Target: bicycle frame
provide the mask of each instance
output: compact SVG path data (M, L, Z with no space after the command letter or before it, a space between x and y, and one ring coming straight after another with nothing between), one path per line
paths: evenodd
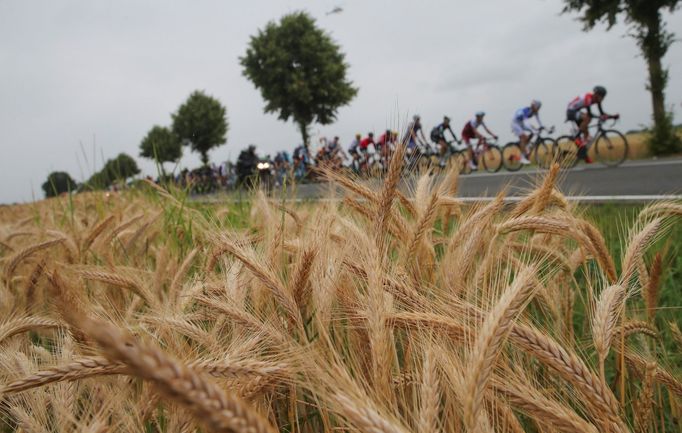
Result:
M592 136L590 142L585 145L589 149L598 139L602 135L603 135L605 130L610 128L616 125L618 119L612 119L614 118L604 120L600 119L595 123L588 125L588 129L596 129L596 132ZM571 134L574 140L578 139L582 133L578 126L573 122ZM609 121L610 119L611 123L605 127L605 123Z

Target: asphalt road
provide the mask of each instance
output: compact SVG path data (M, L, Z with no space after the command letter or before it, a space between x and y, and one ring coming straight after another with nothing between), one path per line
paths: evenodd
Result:
M610 168L597 164L587 165L581 164L570 170L562 171L558 184L561 190L567 195L586 197L620 197L670 195L682 195L682 159L674 159L629 161L616 168ZM461 176L458 195L462 197L493 197L502 187L508 187L508 196L518 196L532 188L545 171L534 169L528 169L513 173L503 171L496 173L475 173ZM298 186L297 196L301 199L328 198L334 195L327 183L319 184L303 184ZM376 181L367 181L371 187L379 188L380 183ZM402 186L409 190L409 186Z

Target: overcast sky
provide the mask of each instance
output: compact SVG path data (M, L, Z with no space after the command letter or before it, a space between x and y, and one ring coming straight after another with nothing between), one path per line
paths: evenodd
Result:
M212 161L235 159L240 149L253 142L264 152L293 148L300 141L296 127L264 113L261 95L242 74L238 59L244 53L250 36L269 21L294 10L307 10L345 51L351 80L361 89L350 105L340 110L335 125L312 127L313 134L340 135L346 147L354 133L395 128L415 112L421 114L428 131L445 113L453 119L457 132L474 111L485 110L489 127L506 139L511 139L509 124L513 111L536 97L544 102L541 114L546 124L556 124L562 132L566 104L575 96L600 83L610 90L604 108L622 114L622 129L638 128L650 122L651 103L645 88L646 68L633 40L624 36L627 28L619 26L607 33L603 27L584 34L574 16L560 15L562 0L407 1L403 0L317 0L313 1L261 0L239 1L231 0L0 0L0 204L43 197L40 186L50 171L65 170L81 181L102 165L102 160L126 152L137 157L141 139L154 124L170 125L170 115L195 89L202 89L226 105L230 124L227 144L211 152ZM664 61L671 69L667 100L679 116L682 99L682 42L673 46ZM198 166L198 158L186 149L180 166ZM682 29L682 12L666 19L670 29ZM154 165L138 157L143 173L155 174ZM337 5L344 8L341 14L324 15Z

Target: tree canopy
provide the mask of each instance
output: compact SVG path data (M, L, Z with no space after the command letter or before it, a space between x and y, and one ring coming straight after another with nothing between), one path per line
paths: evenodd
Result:
M172 130L179 138L183 144L190 145L192 150L200 153L202 162L206 165L209 161L208 152L213 148L226 143L227 139L228 121L225 107L216 99L200 91L194 91L172 116L173 123Z
M631 27L630 35L635 38L643 56L647 62L649 77L647 88L651 93L652 99L654 126L654 132L651 143L652 150L658 154L672 153L680 150L680 141L672 127L672 115L666 111L664 92L668 79L668 71L662 64L662 59L674 41L674 34L667 30L661 15L664 11L673 12L678 8L678 0L564 0L565 5L564 12L578 12L586 30L592 29L600 22L605 22L609 29L621 19Z
M347 104L357 95L357 89L347 77L347 65L339 46L323 31L316 26L314 19L304 12L297 12L283 16L279 22L270 22L256 35L251 37L246 53L240 60L243 67L243 73L260 91L266 103L265 113L278 113L279 119L286 121L291 118L299 127L304 143L308 144L308 128L311 123L329 124L335 120L338 108Z
M77 187L77 182L66 172L60 171L56 171L49 174L46 181L42 185L42 189L44 192L46 198L58 196L63 193L75 191Z
M140 171L134 159L130 156L124 153L120 153L116 158L107 160L102 169L98 172L92 175L86 183L88 188L97 189L102 189L111 186L115 181L120 180L124 181L129 178L140 173Z
M176 162L182 157L182 146L179 137L172 131L168 128L155 125L146 135L140 144L140 156L155 160L160 166L162 173L165 178L165 171L163 165L164 162Z

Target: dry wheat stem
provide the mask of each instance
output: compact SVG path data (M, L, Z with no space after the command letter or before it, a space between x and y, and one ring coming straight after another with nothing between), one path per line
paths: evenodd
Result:
M488 381L492 373L494 365L503 344L512 328L515 319L530 299L537 286L530 282L537 269L528 266L517 274L509 288L505 290L497 303L487 316L481 327L469 361L467 366L466 385L466 399L464 405L464 422L468 430L474 431L479 422L478 417L483 408L483 403Z

